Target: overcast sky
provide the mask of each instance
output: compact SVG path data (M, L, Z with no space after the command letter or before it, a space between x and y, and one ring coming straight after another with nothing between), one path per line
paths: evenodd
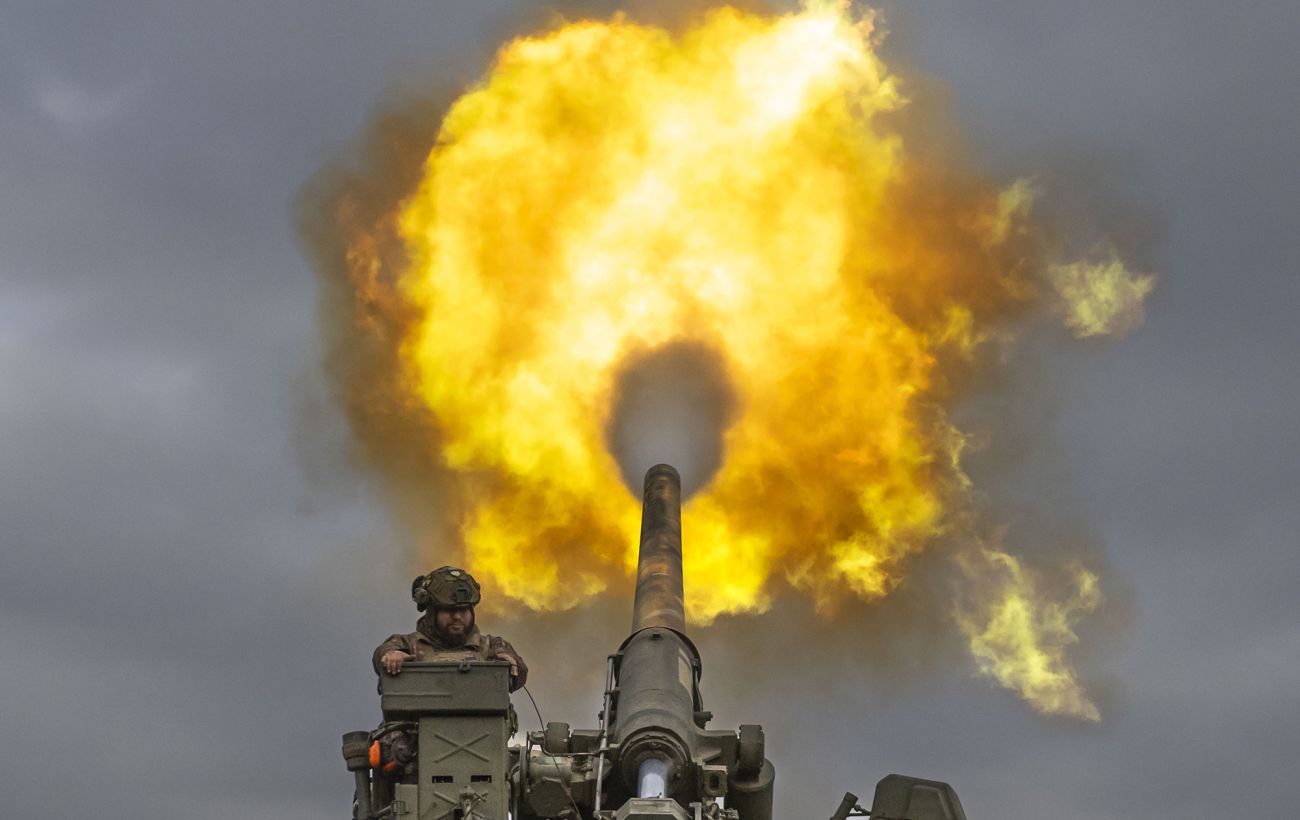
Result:
M335 2L78 2L7 0L0 9L0 740L4 817L132 818L347 817L352 786L337 747L341 731L374 726L377 709L368 657L376 641L411 624L408 545L388 520L370 479L348 469L345 432L317 373L316 280L295 244L293 202L305 182L348 143L395 84L464 85L481 72L495 45L538 7L519 3L382 0ZM1117 594L1131 601L1122 636L1098 643L1096 665L1107 693L1108 720L1080 731L1043 718L957 661L888 684L875 666L927 667L896 646L876 657L829 657L809 693L796 673L755 688L756 665L780 664L781 652L724 645L702 629L706 696L721 725L763 722L778 774L778 812L785 818L828 816L845 788L866 796L884 773L900 771L952 781L972 818L1294 818L1300 762L1300 366L1300 5L1292 0L1101 2L935 0L891 5L892 52L945 82L983 162L997 175L1037 170L1111 195L1150 230L1149 262L1162 276L1144 327L1122 342L1054 350L1042 377L1051 432L1004 489L1008 503L1059 493L1106 550ZM620 639L621 610L610 627L581 612L548 625L498 624L537 668L533 688L548 718L593 725L604 656Z

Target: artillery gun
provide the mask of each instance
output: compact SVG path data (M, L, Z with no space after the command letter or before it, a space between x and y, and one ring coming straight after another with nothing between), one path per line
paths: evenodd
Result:
M704 709L700 692L701 658L686 632L683 592L680 479L673 467L658 464L646 473L637 579L631 633L608 659L602 708L597 729L571 730L567 723L548 723L543 730L527 734L523 746L508 745L517 723L509 699L509 665L501 662L406 663L398 676L381 675L380 688L384 724L374 732L349 732L343 736L343 756L356 781L355 818L363 820L772 820L775 769L765 754L765 737L760 725L741 725L735 730L706 729L712 714ZM966 820L959 799L948 784L891 774L878 783L870 810L862 808L854 794L847 792L830 820L866 815L879 820Z

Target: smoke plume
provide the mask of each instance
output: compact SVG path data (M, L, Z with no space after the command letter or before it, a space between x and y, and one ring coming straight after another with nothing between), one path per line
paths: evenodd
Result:
M617 460L628 490L639 495L645 470L658 463L674 464L681 476L684 498L700 490L719 468L723 457L723 435L734 419L736 399L725 370L725 363L716 351L699 344L680 342L628 356L615 380L614 395L607 434L609 450Z

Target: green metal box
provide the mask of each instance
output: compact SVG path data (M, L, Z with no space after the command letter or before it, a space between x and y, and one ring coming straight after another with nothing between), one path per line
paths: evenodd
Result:
M478 715L507 714L509 709L509 663L497 661L469 663L406 663L398 676L381 675L381 708L386 720L410 720L429 715Z

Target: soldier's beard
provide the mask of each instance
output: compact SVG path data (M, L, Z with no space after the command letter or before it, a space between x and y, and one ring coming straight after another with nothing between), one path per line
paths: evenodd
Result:
M474 616L471 614L469 618L463 625L463 630L457 632L450 629L457 624L449 623L446 628L439 628L435 626L438 635L449 648L459 648L464 646L474 627Z

